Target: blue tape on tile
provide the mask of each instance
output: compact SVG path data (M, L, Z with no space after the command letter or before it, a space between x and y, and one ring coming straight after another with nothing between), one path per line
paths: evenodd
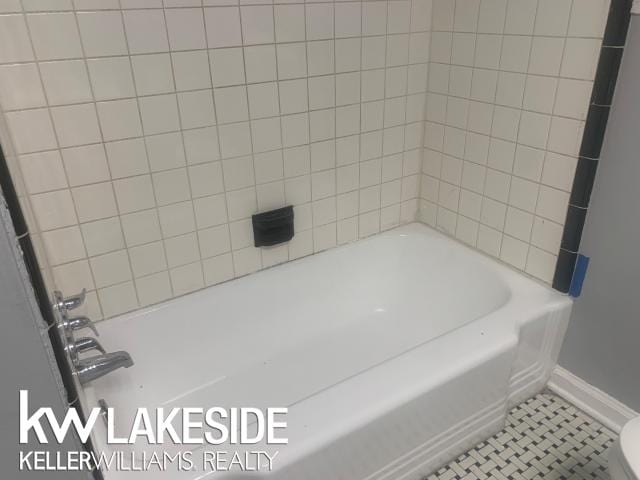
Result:
M569 291L569 296L576 298L580 296L582 289L588 266L590 258L583 255L578 254L572 279Z

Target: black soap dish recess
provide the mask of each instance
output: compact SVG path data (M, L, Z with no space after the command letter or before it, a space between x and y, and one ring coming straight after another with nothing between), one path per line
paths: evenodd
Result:
M252 219L255 247L272 246L289 241L294 235L294 224L293 226L294 215L292 206L285 207L253 215Z

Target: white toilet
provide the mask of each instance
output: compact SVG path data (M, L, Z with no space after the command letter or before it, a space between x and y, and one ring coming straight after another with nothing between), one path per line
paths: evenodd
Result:
M623 428L619 437L612 446L609 452L609 472L612 480L640 480L640 416L628 422Z

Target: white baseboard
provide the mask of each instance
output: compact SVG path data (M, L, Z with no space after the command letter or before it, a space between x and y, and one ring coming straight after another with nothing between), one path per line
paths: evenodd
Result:
M640 14L640 1L638 0L634 0L634 1L631 8L631 13L634 14Z
M628 421L638 416L639 414L606 393L591 385L562 367L556 366L552 373L548 388L615 432L619 433L623 425Z

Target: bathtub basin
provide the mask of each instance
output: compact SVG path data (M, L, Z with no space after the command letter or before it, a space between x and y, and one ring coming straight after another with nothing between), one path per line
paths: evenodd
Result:
M116 428L126 431L137 407L288 407L287 445L214 446L208 445L106 445L103 424L94 430L93 439L99 451L120 450L130 453L190 450L196 458L208 449L278 451L272 469L255 472L168 469L148 472L104 471L106 480L138 478L195 479L275 479L300 480L419 479L501 428L508 408L543 389L555 363L572 306L570 299L421 224L410 224L348 245L288 263L100 323L101 341L107 350L128 350L136 363L93 382L84 388L84 406L91 409L101 398L117 412Z

